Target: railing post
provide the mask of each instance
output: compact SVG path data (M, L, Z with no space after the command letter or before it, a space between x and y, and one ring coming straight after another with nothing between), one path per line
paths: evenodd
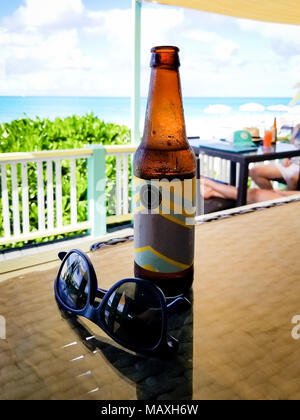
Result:
M105 161L106 152L104 147L101 145L90 145L89 147L93 149L93 153L91 157L88 158L88 213L89 221L93 224L90 232L91 236L96 237L104 235L106 232L106 200L105 193L106 179L105 170L106 166Z

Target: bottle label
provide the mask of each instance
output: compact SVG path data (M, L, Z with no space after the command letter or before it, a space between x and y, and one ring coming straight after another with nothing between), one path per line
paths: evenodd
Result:
M165 273L176 273L187 269L193 264L194 254L194 236L195 214L196 178L182 180L176 179L146 180L134 177L134 236L135 262L141 267L150 271Z

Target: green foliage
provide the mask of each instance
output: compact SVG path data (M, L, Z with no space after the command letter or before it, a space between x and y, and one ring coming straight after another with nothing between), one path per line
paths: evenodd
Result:
M125 126L121 126L111 123L105 123L92 113L82 117L74 115L65 119L57 118L53 121L46 119L41 120L37 116L35 120L24 118L7 123L0 124L0 153L17 152L25 152L47 150L81 148L89 144L96 144L111 145L126 144L130 142L130 130Z
M105 123L92 113L82 116L74 115L63 119L57 118L53 121L38 118L34 120L25 117L11 122L0 124L0 153L25 152L79 148L83 148L90 144L121 145L130 143L130 130L125 126L121 126L111 123ZM87 164L86 159L78 159L76 167L78 222L87 220ZM28 166L28 179L30 210L30 220L31 230L38 229L37 186L36 164L31 162ZM115 186L116 179L115 158L108 155L106 159L106 174L107 180L106 193L107 215L114 215L114 201L112 192ZM63 224L70 224L70 174L68 161L62 161ZM2 198L0 194L0 237L3 236L2 205ZM7 178L10 200L11 198L11 176L10 167L8 167ZM37 239L31 243L43 242L55 239L54 237ZM21 168L18 168L18 185L21 185ZM19 202L21 207L21 197L22 191L19 187ZM71 232L58 237L75 236ZM24 246L24 242L19 242L13 246ZM44 170L44 184L46 189L46 174ZM53 165L53 172L55 175L55 169Z

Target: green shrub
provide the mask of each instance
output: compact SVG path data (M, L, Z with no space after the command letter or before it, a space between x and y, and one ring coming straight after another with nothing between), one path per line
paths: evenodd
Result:
M79 148L83 148L90 144L115 145L130 144L130 131L126 126L122 126L111 123L105 123L92 113L82 116L74 115L63 119L57 118L53 121L37 118L33 120L25 117L11 122L0 124L0 153L25 152ZM87 164L86 159L78 159L76 167L78 222L87 220ZM36 164L30 163L28 167L28 179L30 210L30 220L31 230L38 229L37 193ZM106 160L106 174L107 180L106 193L107 215L113 215L114 203L112 193L116 179L115 158L108 156ZM69 161L62 161L63 223L68 224L70 220L70 206ZM2 199L0 190L0 237L3 236L2 205ZM19 199L21 211L21 170L18 166ZM11 198L11 173L8 167L7 178L10 200ZM29 243L44 242L55 239L54 236L35 240ZM21 242L14 245L2 247L0 249L21 246L29 242ZM75 235L73 233L56 236L56 239ZM44 170L44 183L46 189L46 175ZM86 232L77 232L76 235Z

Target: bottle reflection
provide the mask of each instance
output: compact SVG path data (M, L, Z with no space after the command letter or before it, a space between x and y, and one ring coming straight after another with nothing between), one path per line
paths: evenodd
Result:
M108 339L99 338L93 335L76 316L70 316L63 312L64 316L73 330L79 335L84 345L92 352L100 352L105 358L114 368L122 378L132 380L136 385L137 400L191 400L193 396L193 304L190 309L182 312L169 314L168 319L168 332L178 339L180 343L177 354L173 357L168 359L164 359L134 354L124 350ZM192 303L193 297L192 291L186 296Z

